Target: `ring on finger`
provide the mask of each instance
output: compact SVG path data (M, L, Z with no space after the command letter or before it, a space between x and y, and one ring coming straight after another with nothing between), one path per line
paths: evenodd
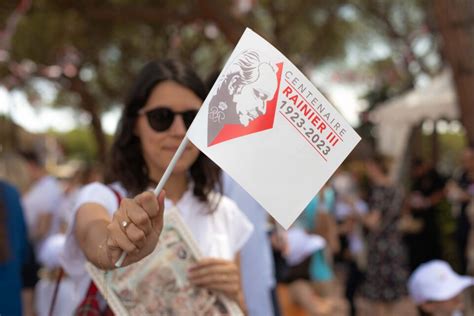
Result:
M121 223L122 228L124 229L128 228L126 227L131 223L127 222L129 221L123 220Z

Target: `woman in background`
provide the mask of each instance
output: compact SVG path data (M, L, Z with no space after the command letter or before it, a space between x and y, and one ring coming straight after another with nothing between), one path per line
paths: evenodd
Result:
M402 190L391 181L386 163L382 157L376 157L366 162L366 171L370 181L369 206L369 212L363 219L364 224L368 230L367 239L367 263L365 280L361 287L361 295L366 299L369 306L368 315L380 316L399 315L397 311L398 303L407 295L406 284L408 276L407 257L402 241L402 235L398 227L398 222L400 218L404 197Z
M28 244L27 233L22 211L19 194L14 187L5 182L0 180L0 281L0 315L22 315L22 301L21 297L22 283L22 268L25 262L27 256Z

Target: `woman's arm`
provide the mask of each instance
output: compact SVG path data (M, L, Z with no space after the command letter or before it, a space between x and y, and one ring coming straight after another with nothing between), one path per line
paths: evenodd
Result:
M114 265L107 251L106 245L107 237L107 227L111 222L110 216L105 208L99 204L93 203L88 203L82 205L77 211L74 231L76 239L86 258L94 265L102 269L113 269Z
M371 231L376 231L380 229L380 225L382 220L382 216L380 211L376 209L374 209L364 216L362 220L362 223L365 227Z
M38 215L32 235L32 239L37 240L41 240L45 238L50 230L53 217L53 213L42 213Z

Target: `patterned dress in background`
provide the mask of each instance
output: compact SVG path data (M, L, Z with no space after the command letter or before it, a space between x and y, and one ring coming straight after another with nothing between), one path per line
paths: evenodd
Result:
M400 214L403 201L403 194L401 190L395 187L386 187L378 186L373 188L369 204L371 210L379 210L381 213L381 220L378 229L369 232L367 236L367 260L366 277L361 289L361 295L367 299L386 302L394 301L401 298L407 294L406 289L406 284L408 276L407 258L405 249L402 240L402 233L397 229L397 224Z

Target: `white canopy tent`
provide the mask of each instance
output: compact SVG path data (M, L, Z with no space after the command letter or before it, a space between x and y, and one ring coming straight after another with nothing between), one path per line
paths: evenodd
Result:
M426 120L436 121L440 119L454 120L459 118L459 112L455 92L450 71L446 71L434 78L425 86L417 88L398 97L390 100L380 106L370 114L370 119L376 126L377 148L383 154L394 158L395 163L392 175L396 175L400 169L402 161L411 132L414 127Z

